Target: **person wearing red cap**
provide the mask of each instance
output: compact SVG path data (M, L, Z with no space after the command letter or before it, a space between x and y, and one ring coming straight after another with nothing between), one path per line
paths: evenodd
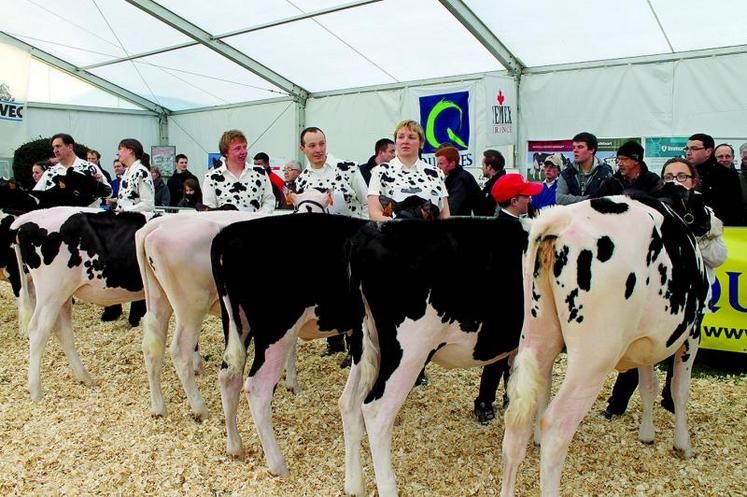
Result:
M500 219L508 219L519 223L519 216L527 213L531 197L542 192L543 187L542 183L527 182L521 174L511 173L502 176L495 182L491 194L500 208L496 216ZM501 378L504 378L504 387L506 389L510 373L509 359L503 359L483 368L478 396L474 402L474 415L477 421L484 425L489 423L495 416L493 405ZM510 400L504 392L503 403L504 409Z

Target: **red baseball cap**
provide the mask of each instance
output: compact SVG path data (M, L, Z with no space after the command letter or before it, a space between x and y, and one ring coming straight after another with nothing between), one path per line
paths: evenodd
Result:
M515 173L507 173L499 178L493 186L491 193L497 203L502 203L516 196L521 195L532 196L537 195L542 192L543 187L542 183L534 182L527 182L521 174Z

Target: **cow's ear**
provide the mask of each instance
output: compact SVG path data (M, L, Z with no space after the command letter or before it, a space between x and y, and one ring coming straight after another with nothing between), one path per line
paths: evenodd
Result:
M325 194L325 199L327 206L331 206L334 204L333 195L333 191L332 189L328 189Z

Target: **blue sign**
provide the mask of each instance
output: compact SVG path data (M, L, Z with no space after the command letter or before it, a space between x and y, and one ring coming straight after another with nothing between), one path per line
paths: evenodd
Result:
M420 120L425 133L424 153L433 153L443 143L451 143L459 150L465 150L469 148L470 131L469 120L469 91L462 91L453 93L424 96L419 98L420 110Z

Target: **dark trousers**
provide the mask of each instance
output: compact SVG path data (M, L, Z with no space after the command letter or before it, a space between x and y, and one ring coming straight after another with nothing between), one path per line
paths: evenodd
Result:
M619 373L616 381L613 387L612 393L608 400L608 411L614 414L624 414L630 399L639 384L638 369L632 369L622 373ZM665 402L667 401L671 404L672 400L671 395L671 382L673 373L674 361L674 356L670 356L665 362L667 363L667 371L665 385L662 391L662 396Z
M496 395L501 379L504 378L504 389L507 389L507 385L510 373L510 366L507 358L484 367L482 372L478 397L474 400L476 405L482 403L487 406L492 405L496 399Z

